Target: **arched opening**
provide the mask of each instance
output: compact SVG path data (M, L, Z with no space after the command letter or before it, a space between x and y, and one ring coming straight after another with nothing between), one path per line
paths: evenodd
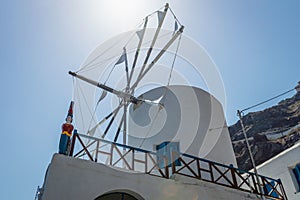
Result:
M114 192L110 192L102 195L96 198L95 200L144 200L141 196L133 192L129 191L112 191Z

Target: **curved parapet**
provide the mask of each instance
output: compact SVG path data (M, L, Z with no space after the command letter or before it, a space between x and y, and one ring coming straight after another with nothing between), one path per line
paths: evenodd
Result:
M65 156L59 154L55 154L49 166L48 172L43 187L44 192L41 200L47 200L68 199L77 200L88 199L92 200L103 199L111 193L113 198L115 194L122 194L129 199L133 197L138 200L149 199L200 199L215 200L213 199L226 200L228 199L237 200L243 199L248 200L257 200L261 198L255 194L243 191L196 179L177 175L171 179L167 179L142 173L131 173L112 168L106 165L93 162ZM74 184L70 188L70 182Z

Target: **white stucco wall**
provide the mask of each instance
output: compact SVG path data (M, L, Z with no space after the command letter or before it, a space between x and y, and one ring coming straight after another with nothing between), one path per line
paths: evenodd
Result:
M299 143L284 151L278 155L262 164L257 168L259 174L262 174L266 176L276 178L280 178L285 189L285 191L289 200L298 200L300 199L300 195L299 188L295 188L295 183L293 179L294 176L292 171L291 171L294 166L298 163L300 163L300 143Z
M211 200L248 200L259 199L256 195L225 187L191 178L176 176L172 179L166 179L141 173L134 173L126 171L121 171L102 164L96 163L90 161L78 159L57 154L55 154L48 169L44 184L44 194L42 200L62 200L66 199L79 200L93 200L101 195L111 191L130 191L139 195L146 200L156 200L175 199L196 200L200 199Z
M181 85L171 85L167 87L158 87L145 93L140 97L154 101L162 97L163 109L159 109L157 105L150 105L146 103L137 106L133 104L129 107L128 126L128 145L141 148L146 150L153 151L153 145L157 145L167 141L179 142L180 148L180 152L220 163L237 167L237 164L228 130L222 105L216 98L209 93L199 88Z

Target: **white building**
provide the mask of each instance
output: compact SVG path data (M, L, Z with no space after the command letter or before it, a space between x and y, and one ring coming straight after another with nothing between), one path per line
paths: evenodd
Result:
M75 200L105 200L109 199L120 200L153 200L176 199L196 200L200 199L213 200L257 200L263 197L281 200L287 199L280 181L240 170L236 168L185 154L176 155L170 159L177 159L180 164L175 166L176 162L172 162L171 166L164 167L160 167L157 153L143 150L94 138L95 144L97 145L103 144L107 147L107 151L102 150L91 153L88 147L83 144L83 150L81 150L73 157L58 154L54 154L46 174L43 186L36 199L41 200L66 200L70 199ZM273 180L275 181L274 187L270 186L270 193L262 191L258 185L259 182L269 186ZM85 137L93 138L79 134L76 136L80 142ZM103 155L109 156L105 163L99 159ZM170 163L167 159L164 163ZM260 181L256 181L258 177Z
M110 166L89 161L55 154L47 171L43 188L44 188L43 194L41 200L62 200L66 199L79 200L105 200L109 199L120 200L156 200L173 199L180 200L184 199L189 200L194 200L203 199L210 200L214 199L223 200L257 200L261 197L249 192L245 192L232 188L226 187L216 184L180 175L175 175L168 179L154 176L147 174L117 169Z
M164 105L164 112L155 115L165 122L158 134L148 131L147 126L135 127L129 127L132 132L141 133L148 133L141 139L145 145L149 141L150 146L144 145L142 149L135 143L128 145L120 144L84 134L74 133L71 147L70 156L55 154L48 168L42 188L37 196L37 200L112 200L163 200L167 199L186 200L196 200L200 199L211 200L257 200L264 197L281 200L287 200L281 182L277 180L278 176L274 179L237 169L232 147L221 104L208 93L198 88L178 86L170 86L167 94L164 88L153 89L143 95L155 98L160 92L164 92L167 98ZM129 112L138 125L139 119L144 119L147 106L142 105L135 109L136 113ZM161 124L153 122L152 126L156 131ZM154 151L150 149L151 145L162 146ZM267 192L261 189L260 183L269 190ZM161 137L174 132L176 136L170 135L166 138ZM174 122L175 118L183 119L177 123ZM178 124L177 132L171 129ZM183 104L176 105L176 99ZM132 134L129 143L134 139ZM177 97L172 99L171 94ZM129 125L133 125L130 121Z
M298 143L274 157L262 164L257 167L258 172L267 176L280 178L285 189L285 191L289 200L299 200L300 198L300 143Z

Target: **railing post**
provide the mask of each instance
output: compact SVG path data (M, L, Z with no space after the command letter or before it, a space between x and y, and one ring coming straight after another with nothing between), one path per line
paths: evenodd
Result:
M132 169L134 172L135 166L135 151L132 147Z
M237 180L236 177L236 173L235 175L236 171L236 168L235 170L232 164L228 167L230 167L232 178L234 186L234 188L238 188Z
M209 164L209 171L211 176L211 180L214 184L215 183L214 178L213 170L212 167L212 163L211 162L207 163Z
M147 156L148 158L148 153L145 153L145 173L148 173L148 159Z
M72 141L71 142L71 147L70 149L69 156L73 157L71 156L73 156L74 148L76 140L77 134L77 129L75 129L73 133Z
M164 156L165 164L166 164L165 169L165 174L166 178L169 178L169 169L168 160L167 156Z
M258 178L259 177L253 174L250 174L251 178L252 178L253 184L255 190L254 193L259 194L258 186L259 187L261 186L257 184L257 180L254 178Z
M113 156L113 152L114 144L111 144L110 155L110 163L109 163L112 167Z
M171 151L171 161L172 165L171 163L172 167L172 174L174 174L176 170L175 159L175 154L174 156L175 152L173 151Z
M96 146L95 158L95 162L97 162L98 158L99 144L101 142L97 141Z
M198 158L197 160L197 166L198 178L201 179L202 179L201 172L200 160Z
M79 136L77 136L79 141L83 148L86 154L87 154L91 161L94 161L93 158L87 148L84 144L84 143Z
M281 179L278 179L278 182L280 186L280 190L281 194L284 198L284 200L287 200L287 196L285 190L281 181Z

